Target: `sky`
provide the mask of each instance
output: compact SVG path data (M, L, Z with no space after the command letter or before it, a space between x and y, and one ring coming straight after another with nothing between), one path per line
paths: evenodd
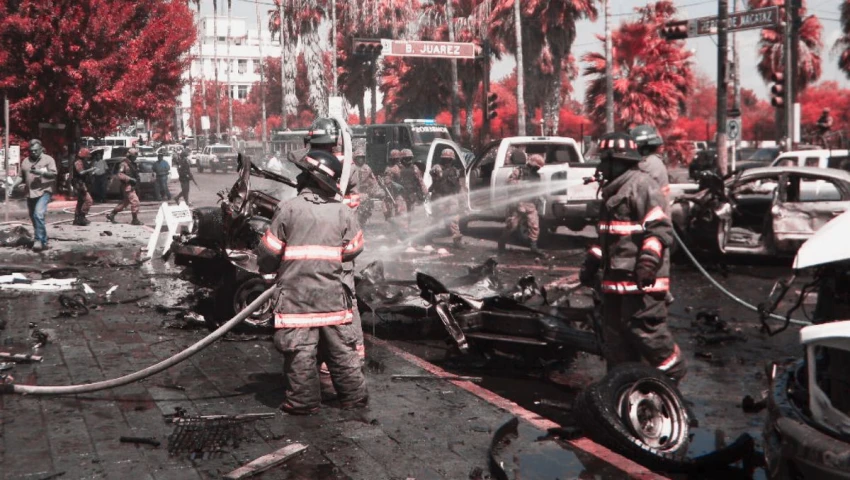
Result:
M840 2L836 0L808 0L808 12L819 17L823 26L822 36L824 47L821 53L823 69L821 81L836 80L843 87L850 88L850 81L837 67L838 56L832 47L840 36L839 9ZM737 37L741 67L741 87L753 90L761 98L768 98L768 87L757 72L759 29L738 32ZM693 51L696 71L716 79L717 63L716 36L706 36L687 39L687 46ZM604 33L604 19L600 18L595 22L583 21L577 22L577 37L571 51L578 60L587 51L601 51L602 43L595 37ZM717 15L717 0L674 0L679 12L679 18L686 19ZM611 0L614 29L622 21L635 18L634 8L645 5L647 0ZM249 25L256 25L255 0L232 0L232 16L248 18ZM493 66L492 77L495 81L513 71L515 62L513 58L507 57ZM267 24L267 11L275 7L271 0L258 0L263 26ZM576 80L574 95L580 101L583 97L586 86L585 78L581 76ZM202 0L201 10L203 15L212 15L212 1ZM219 0L220 15L224 15L225 1ZM737 0L742 10L746 0ZM736 0L729 0L730 10ZM600 4L599 9L601 15L602 9Z

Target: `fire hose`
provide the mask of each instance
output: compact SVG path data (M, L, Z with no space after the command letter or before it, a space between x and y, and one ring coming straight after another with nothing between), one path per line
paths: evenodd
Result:
M230 331L271 298L276 292L277 288L271 288L262 293L251 303L229 320L204 338L179 353L146 368L133 373L116 378L88 384L61 386L43 386L10 384L6 385L0 385L0 394L8 394L13 393L31 395L63 395L89 393L121 386L138 381L151 376L169 368L189 358L207 347Z
M673 232L675 239L686 255L703 276L705 276L715 287L732 300L746 308L756 313L762 313L758 307L752 305L730 292L712 277L697 260L678 235L674 227ZM813 324L808 321L794 319L789 316L784 317L776 314L770 313L769 318L785 322L803 326L808 326Z

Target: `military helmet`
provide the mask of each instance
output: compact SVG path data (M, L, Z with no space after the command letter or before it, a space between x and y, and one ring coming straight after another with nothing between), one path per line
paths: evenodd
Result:
M526 163L529 167L538 168L536 169L542 168L545 164L545 160L543 156L539 154L532 154L527 157Z
M408 158L412 159L414 156L412 150L406 148L402 150L401 149L400 154L402 159L406 159Z
M400 160L401 158L401 154L400 150L396 149L392 149L390 153L390 160Z
M455 160L456 156L454 151L451 149L447 148L442 151L440 157L441 160Z
M78 157L81 158L85 159L90 157L91 153L89 149L84 147L79 150L77 154Z
M353 157L364 157L366 156L366 152L365 148L361 146L361 147L354 148Z
M603 135L599 140L598 149L598 153L601 160L620 160L637 163L641 161L642 157L638 151L638 145L632 137L624 133L615 132Z
M129 157L137 157L139 153L139 151L137 148L133 147L128 150L126 156Z
M633 128L629 133L636 143L639 148L645 147L662 146L663 141L656 128L650 125L643 124Z
M293 162L301 170L309 174L323 186L330 191L334 193L341 193L339 183L342 175L343 167L342 163L334 154L321 150L310 150L307 155Z
M335 119L322 117L315 119L310 128L306 139L310 145L336 145L338 142L340 133L340 127Z

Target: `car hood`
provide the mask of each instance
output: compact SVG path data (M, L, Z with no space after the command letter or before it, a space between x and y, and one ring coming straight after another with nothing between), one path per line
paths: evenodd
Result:
M850 242L847 242L846 234L850 229L850 210L835 218L822 227L808 240L800 247L794 260L793 269L799 270L835 262L850 260Z

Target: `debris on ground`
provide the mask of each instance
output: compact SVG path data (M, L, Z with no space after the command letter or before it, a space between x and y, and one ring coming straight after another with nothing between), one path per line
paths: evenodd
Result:
M281 464L294 457L304 452L308 446L298 443L294 443L286 446L272 453L260 457L224 476L225 479L236 480L255 475Z
M70 295L64 293L59 296L58 300L63 309L59 311L54 318L65 317L70 317L75 318L89 313L88 302L85 296L81 294Z
M766 408L767 406L767 397L768 393L767 391L763 391L759 400L755 400L752 396L748 395L743 398L741 406L743 411L746 413L757 413Z
M35 328L31 333L31 338L36 341L32 348L37 349L44 347L48 343L49 339L49 334L45 332L38 328Z
M14 354L6 352L0 352L0 360L4 360L11 361L17 363L30 363L39 362L43 361L43 357L38 355L26 354Z
M202 328L206 328L207 323L204 316L195 312L188 311L181 314L173 321L166 320L161 324L164 328L188 330Z
M56 278L36 279L32 279L20 272L16 272L8 275L0 275L0 290L36 291L42 292L73 290L78 279L74 278L64 278L60 279Z
M34 240L28 229L22 226L17 226L9 229L0 230L0 247L25 247L30 248L33 244Z
M137 437L121 436L119 440L120 443L124 443L143 444L150 445L154 447L159 447L161 444L161 442L153 438L145 437Z

